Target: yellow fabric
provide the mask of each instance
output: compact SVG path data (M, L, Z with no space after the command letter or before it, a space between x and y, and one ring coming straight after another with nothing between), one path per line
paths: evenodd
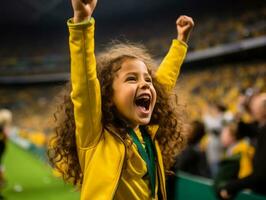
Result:
M199 146L200 150L204 152L206 152L207 147L209 143L209 138L208 134L205 134L200 141Z
M241 155L240 162L240 167L238 176L239 178L243 178L251 174L253 170L252 164L252 160L254 155L255 149L249 143L249 142L244 139L242 139L233 147L232 151L232 155L239 154Z
M134 144L132 144L132 148L128 149L127 152L127 158L124 170L122 172L122 176L119 183L116 194L114 199L116 200L133 199L144 200L148 200L152 199L150 188L149 183L150 185L149 177L148 179L147 172L147 167L145 162L142 158L138 152L137 146ZM138 128L135 132L143 146L145 148L144 142L141 133L139 129ZM156 187L157 188L158 183L157 182ZM156 189L156 193L157 195L157 191Z
M126 148L125 141L110 127L103 128L101 122L102 113L101 112L101 99L100 86L96 74L96 62L94 52L94 25L95 21L92 17L90 21L74 24L70 18L68 24L70 35L69 39L71 63L71 77L72 87L71 98L74 105L74 112L76 128L76 137L77 149L80 165L84 176L81 191L80 199L85 200L109 200L113 199L117 190L118 184L121 179L122 174L122 170L126 163ZM174 40L167 56L160 66L156 75L158 80L162 83L166 84L169 89L174 88L176 80L178 76L180 67L186 54L187 47L184 43ZM160 149L157 141L155 139L155 148L157 155L157 166L158 178L163 198L166 200L165 179L163 164ZM149 126L148 131L153 138L159 126ZM124 193L122 189L119 193Z
M165 86L168 90L172 90L175 87L177 79L179 75L181 66L185 57L187 49L187 45L183 42L175 39L172 41L172 45L168 53L164 59L156 72L156 76L159 82Z

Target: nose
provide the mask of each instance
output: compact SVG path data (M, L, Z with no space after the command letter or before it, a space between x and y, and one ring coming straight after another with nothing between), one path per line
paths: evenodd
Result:
M150 84L144 80L142 80L140 84L140 88L143 89L149 89L150 88Z

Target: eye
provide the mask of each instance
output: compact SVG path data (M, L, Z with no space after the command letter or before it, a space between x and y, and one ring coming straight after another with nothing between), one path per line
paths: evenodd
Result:
M136 77L132 76L130 76L126 78L126 81L136 81Z
M152 80L151 77L146 77L145 80L146 82L150 82L151 84Z

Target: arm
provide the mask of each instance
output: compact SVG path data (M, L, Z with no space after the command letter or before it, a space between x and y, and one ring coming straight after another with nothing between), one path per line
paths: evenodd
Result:
M255 186L258 184L259 178L251 174L251 175L244 178L230 181L223 187L218 190L218 194L221 198L222 199L230 199L234 198L237 194L237 193L243 189L250 188L250 189L254 189L254 185ZM263 182L262 183L263 185Z
M72 4L74 11L74 18L69 20L68 24L70 35L69 39L71 63L71 79L72 87L71 98L74 105L74 113L76 129L76 136L77 146L80 148L86 148L95 145L98 141L101 135L101 100L100 87L96 72L96 62L94 52L94 20L92 17L89 21L93 9L87 12L85 9L81 12L83 6L91 5L94 1L87 4L78 0L72 0ZM78 12L76 8L80 9Z
M187 49L187 44L186 44L189 38L190 34L190 33L194 25L192 18L186 16L182 16L177 19L176 24L178 34L177 39L174 39L172 43L171 48L159 67L156 73L156 77L160 83L164 85L168 90L172 90L175 86L178 75L179 75L180 69L186 55Z

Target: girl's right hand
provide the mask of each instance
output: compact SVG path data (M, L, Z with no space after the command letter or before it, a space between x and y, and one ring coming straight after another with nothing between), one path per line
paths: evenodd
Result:
M96 6L97 2L97 0L71 0L74 13L74 23L77 23L86 20L90 18Z

